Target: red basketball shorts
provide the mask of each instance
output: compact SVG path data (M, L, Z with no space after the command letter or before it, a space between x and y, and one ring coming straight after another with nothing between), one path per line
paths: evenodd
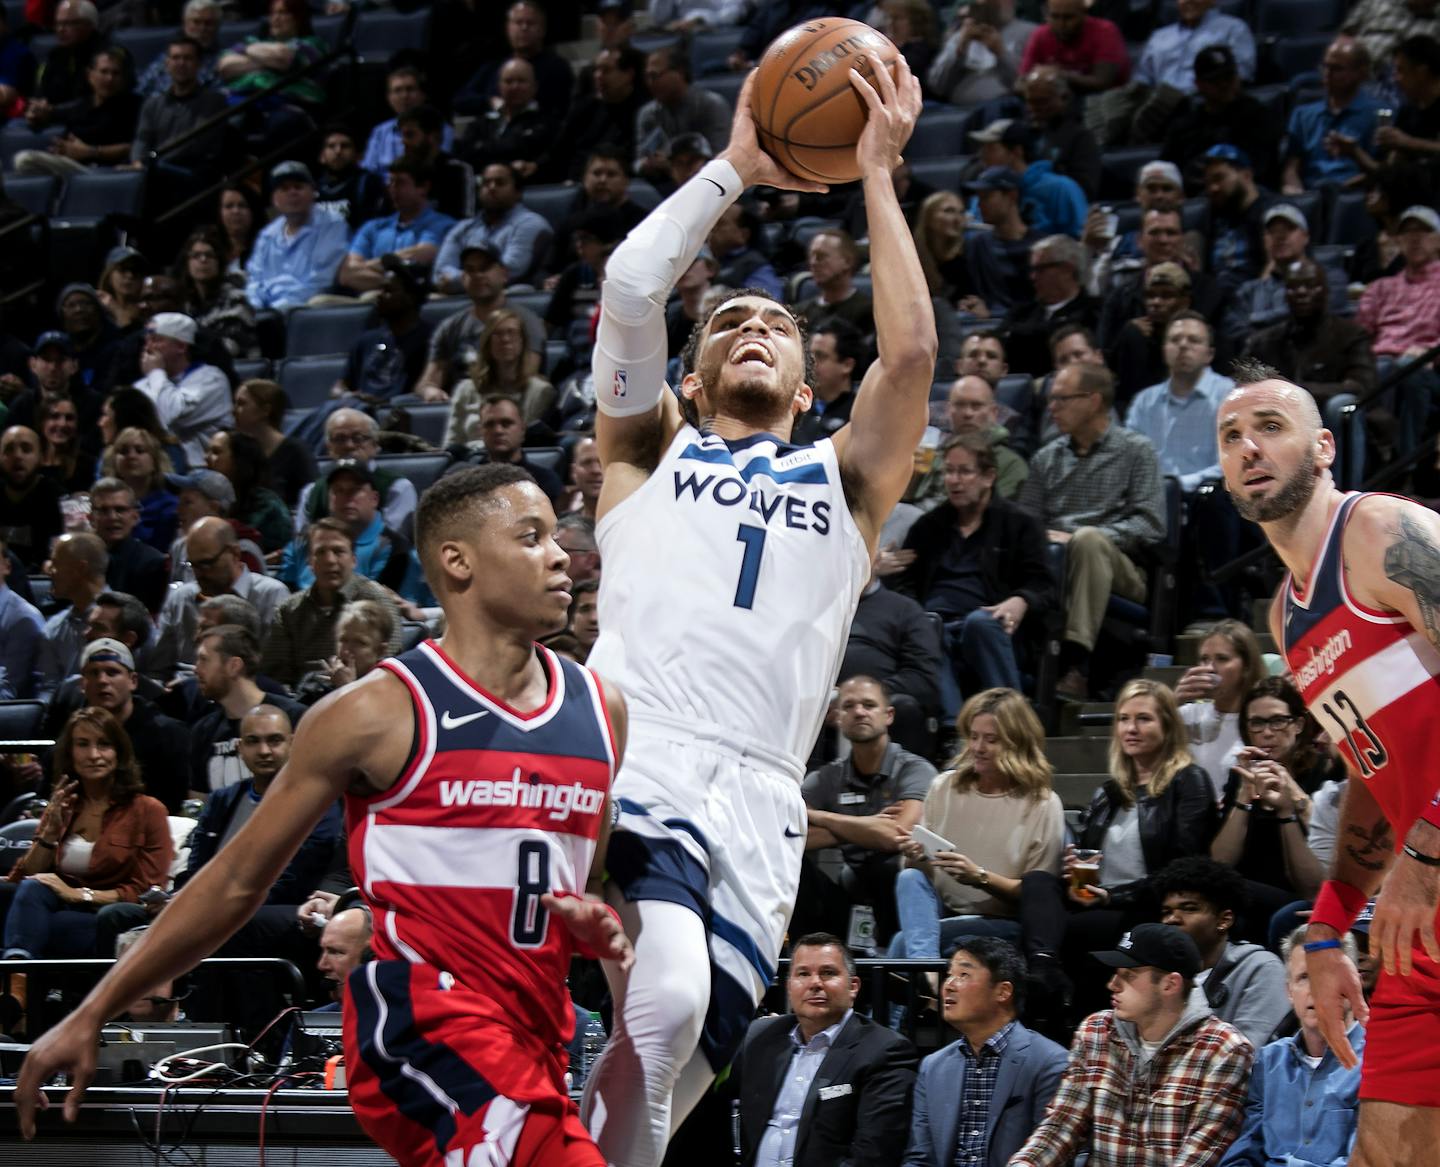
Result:
M1407 977L1380 972L1377 986L1370 1002L1371 1013L1367 1029L1359 1098L1440 1109L1440 969L1418 945L1414 950L1412 973Z
M605 1167L604 1160L579 1121L577 1110L565 1092L561 1057L540 1047L533 1038L496 1015L493 1002L454 983L448 975L431 966L397 961L377 961L358 967L348 980L344 1030L348 1092L354 1113L366 1132L403 1167Z

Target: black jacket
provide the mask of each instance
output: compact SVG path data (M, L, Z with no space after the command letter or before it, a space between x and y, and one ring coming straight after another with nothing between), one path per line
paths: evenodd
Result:
M918 1065L917 1053L911 1043L900 1035L857 1014L852 1014L819 1066L802 1107L794 1150L794 1167L881 1167L899 1164L907 1141L911 1098ZM772 1115L794 1048L790 1037L797 1020L792 1014L761 1019L751 1024L731 1071L739 1093L741 1162L746 1167L754 1163L763 1134Z
M915 600L883 587L863 592L852 621L839 675L842 680L857 675L873 676L883 681L892 693L912 697L926 712L939 708L939 676L944 663L938 639L923 610Z
M1143 797L1138 803L1140 840L1148 874L1153 876L1172 860L1190 855L1206 855L1218 824L1213 788L1206 773L1199 765L1192 764L1180 770L1160 795ZM1103 784L1095 793L1082 817L1077 846L1102 850L1106 832L1125 804L1118 786L1113 779ZM1133 883L1122 889L1109 888L1112 905L1121 900L1137 898L1144 888Z
M132 595L141 601L152 614L158 613L169 588L169 566L167 556L135 538L133 534L109 549L109 562L106 574L106 581L111 590Z
M1099 309L1095 300L1083 291L1048 317L1044 305L1033 299L1015 306L1004 317L1001 330L1011 372L1042 376L1054 369L1049 345L1049 336L1062 325L1073 323L1083 324L1093 330L1097 325Z
M973 537L980 540L981 566L991 604L1017 594L1027 602L1029 611L1020 628L1030 633L1041 628L1041 620L1028 618L1057 604L1054 578L1048 565L1046 535L1037 519L1008 500L993 497ZM917 553L913 564L891 581L892 588L924 604L941 559L957 532L957 513L947 500L915 521L907 535L904 547Z

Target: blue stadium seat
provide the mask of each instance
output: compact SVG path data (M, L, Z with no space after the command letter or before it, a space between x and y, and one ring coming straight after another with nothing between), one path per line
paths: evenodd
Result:
M960 192L960 184L966 167L970 161L969 156L956 156L945 158L920 158L909 163L912 177L927 184L938 191Z
M143 72L153 60L165 54L170 39L183 31L179 26L160 27L136 27L116 29L112 37L113 43L130 53L136 74Z
M449 402L406 404L403 408L410 418L411 433L437 449L443 447L446 428L451 407Z
M648 54L662 47L683 47L683 38L677 33L662 31L653 31L636 34L631 37L631 45L642 54Z
M801 247L807 249L814 236L825 231L833 231L843 227L841 220L827 219L810 216L795 219L790 228L789 237Z
M29 48L37 63L42 63L47 59L50 52L58 42L57 37L53 34L42 34L33 37L29 43Z
M298 425L310 416L313 412L313 408L290 408L285 411L281 428L284 433L291 434Z
M567 186L559 184L540 184L524 188L522 195L522 204L545 218L553 228L558 229L575 204L577 189L573 186Z
M551 470L564 480L567 457L566 450L560 446L552 447L526 447L523 454L529 461L542 468Z
M47 149L50 141L60 136L64 132L63 127L53 126L38 132L32 131L20 117L6 124L0 131L0 167L9 172L12 168L15 155L26 149Z
M570 354L569 344L563 338L545 341L544 366L545 373L551 375Z
M421 307L420 314L422 321L433 326L437 326L459 311L469 308L471 303L467 296L448 296L443 298L429 300Z
M262 358L251 360L234 360L234 367L237 379L237 384L250 379L269 379L272 371L271 362Z
M4 193L30 213L40 215L49 215L54 205L56 192L59 184L57 179L52 176L42 175L38 176L15 176L7 177L4 183Z
M74 175L67 179L56 213L58 217L74 220L79 219L99 220L108 216L139 217L143 206L145 178L144 171L120 170L96 170Z
M1139 229L1143 216L1139 202L1129 201L1112 205L1112 211L1116 217L1116 231L1119 236Z
M327 355L288 358L278 363L277 379L294 409L311 409L326 404L330 399L331 386L343 375L347 361L345 355Z
M1344 0L1259 0L1253 28L1259 35L1300 36L1333 31L1339 28L1344 14Z
M1200 230L1207 208L1207 200L1203 198L1192 198L1184 201L1181 208L1182 222L1182 227L1184 231Z
M291 358L324 355L346 355L364 330L373 312L371 304L363 304L310 308L299 307L289 313L286 325L286 356Z
M729 72L728 57L739 48L745 30L742 26L716 29L707 29L696 32L691 43L690 56L693 77L698 78L713 74L723 74Z
M391 11L364 11L358 17L354 31L354 48L363 56L386 60L401 49L422 51L427 47L430 28L430 7L426 7L413 12L403 13Z
M1327 217L1326 242L1353 246L1376 235L1377 224L1365 207L1365 192L1361 190L1337 190L1332 191Z
M1145 164L1156 159L1159 154L1159 146L1143 146L1105 152L1102 156L1101 197L1106 199L1123 200L1133 197L1138 173Z
M923 158L945 158L964 153L967 144L964 135L963 127L969 115L966 111L956 109L922 113L916 124L912 137L906 148L906 157L912 160Z
M507 295L507 303L513 306L522 306L530 310L543 319L548 309L551 298L551 292L527 292L525 293L514 293Z
M263 22L252 19L222 21L217 37L217 43L222 51L245 41L248 36L264 34Z
M1276 201L1293 205L1303 213L1307 221L1312 241L1318 242L1324 239L1324 211L1323 192L1319 190L1309 190L1299 194L1278 196Z
M695 84L700 88L716 93L720 96L733 108L735 104L744 79L744 74L726 74L710 76L697 77Z
M1322 33L1317 35L1297 36L1287 36L1280 38L1265 38L1260 45L1261 63L1268 63L1267 75L1281 81L1307 73L1313 73L1317 70L1325 50L1333 38L1330 34Z
M439 478L452 462L448 454L437 453L433 454L382 454L377 457L377 466L410 481L418 493L422 493Z
M638 178L630 179L628 187L628 195L630 200L643 210L649 211L657 207L662 200L659 191L647 180Z
M343 14L333 15L314 15L312 20L313 34L331 47L338 44L341 32L347 19L347 15Z

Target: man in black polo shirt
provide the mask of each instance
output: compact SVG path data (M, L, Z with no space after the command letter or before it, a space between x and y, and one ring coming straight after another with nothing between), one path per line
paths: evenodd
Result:
M834 760L807 775L801 790L809 812L805 860L790 934L809 933L828 923L842 935L849 931L852 906L869 905L875 917L874 947L881 947L898 927L893 886L899 869L898 837L920 822L924 798L937 771L930 763L892 743L888 730L895 714L885 684L869 676L853 676L841 684L838 698L839 730L852 747L848 756ZM837 879L822 871L813 852L838 845L844 862Z

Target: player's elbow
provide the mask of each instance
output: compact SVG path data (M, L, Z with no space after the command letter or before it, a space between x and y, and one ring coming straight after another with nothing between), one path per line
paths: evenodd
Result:
M906 338L896 351L886 350L883 358L888 380L894 384L913 385L921 384L927 394L935 372L938 347L933 337L922 337Z
M618 322L627 325L640 325L662 313L673 283L670 264L656 262L654 255L633 236L620 245L607 260L602 296L602 308Z

